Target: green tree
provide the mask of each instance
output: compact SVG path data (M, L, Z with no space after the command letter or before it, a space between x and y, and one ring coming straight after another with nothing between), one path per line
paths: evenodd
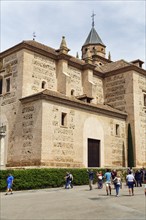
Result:
M129 123L128 125L128 167L134 167L134 152L133 145L132 136L131 127Z

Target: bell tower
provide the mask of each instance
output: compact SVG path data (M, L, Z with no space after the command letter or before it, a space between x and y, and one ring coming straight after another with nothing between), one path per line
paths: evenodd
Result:
M91 57L97 55L101 57L105 58L106 53L105 49L106 47L99 36L94 27L94 15L95 17L94 11L91 17L92 17L92 27L90 32L83 46L82 47L82 58L84 61L87 57L87 54L90 53L91 55Z

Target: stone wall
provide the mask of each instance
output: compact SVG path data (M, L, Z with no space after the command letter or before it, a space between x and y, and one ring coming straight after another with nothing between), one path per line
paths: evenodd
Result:
M19 105L19 109L14 123L13 121L13 126L11 130L9 130L8 151L8 157L7 166L23 166L36 165L40 165L41 151L41 116L42 114L41 101L37 102L31 103L32 104L27 104Z
M116 75L110 76L105 78L104 84L105 94L105 103L108 104L113 107L122 111L125 111L125 95L126 91L125 82L125 74L123 73L121 73Z
M135 158L135 166L144 166L146 163L145 159L146 149L146 132L145 134L146 126L146 113L144 103L144 94L146 94L146 85L145 80L146 80L145 76L133 71L122 73L108 77L105 80L105 102L113 107L123 111L126 111L128 114L127 123L130 123L131 126L133 142Z
M42 91L42 89L57 90L56 68L56 63L53 59L46 57L43 56L36 53L25 51L24 54L24 60L25 60L23 68L23 97L26 96ZM44 84L43 89L42 87L42 83Z
M94 98L93 103L98 104L96 103L103 104L104 104L104 100L103 85L103 79L100 78L96 76L94 76L93 79L92 89L92 93Z
M134 73L134 101L135 105L134 105L135 123L135 142L136 150L135 148L136 158L136 165L139 166L146 166L146 107L144 104L144 95L146 95L146 77L143 76L143 75L136 73Z
M102 115L94 114L75 108L71 108L68 106L62 105L58 105L54 103L50 103L44 100L43 107L43 117L42 156L42 165L48 165L54 167L87 167L87 147L87 138L99 139L101 143L100 148L101 146L101 166L125 166L126 151L126 147L127 147L125 142L126 138L126 125L124 120L108 117ZM61 114L66 112L66 122L65 126L61 125ZM118 124L120 132L116 134L116 124ZM100 132L102 130L103 134L101 137ZM101 130L98 129L100 124Z

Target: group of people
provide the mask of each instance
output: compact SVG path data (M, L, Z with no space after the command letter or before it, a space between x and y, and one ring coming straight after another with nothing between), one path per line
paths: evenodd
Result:
M115 170L110 171L108 168L104 174L102 174L102 171L100 171L96 173L97 179L98 189L100 189L103 187L103 183L105 180L106 191L107 195L111 195L111 186L113 183L116 192L116 196L120 196L119 195L120 188L122 188L122 181L119 172L118 172ZM141 175L139 175L140 171L136 171L135 174L131 171L133 170L129 168L127 172L126 179L126 183L128 187L129 193L130 196L134 196L134 185L137 186L138 186L139 183L141 187L143 182L144 184L145 182L145 196L146 194L146 172L144 168L141 172ZM91 171L87 170L89 177L89 189L92 190L93 181L94 177L94 173L92 169L90 170ZM138 176L137 174L138 172Z
M98 188L99 189L103 188L103 183L105 180L106 191L107 195L111 195L111 186L113 183L116 192L116 196L120 196L119 195L120 188L122 188L122 181L119 172L118 172L115 170L110 171L108 168L104 174L100 171L96 173ZM129 195L134 195L134 186L142 186L142 183L145 183L145 196L146 194L146 171L143 167L141 170L136 170L135 174L132 169L133 168L128 168L126 178L126 183L128 187L129 191ZM65 181L65 189L69 189L73 188L73 176L70 172L66 172ZM13 174L9 174L7 178L7 188L6 195L7 195L9 191L12 195L13 194L12 189L14 178L12 175ZM87 170L87 171L89 178L89 189L92 190L93 188L93 182L95 173L91 168L91 170Z
M140 187L138 186L142 187L142 183L144 183L144 179L145 179L146 172L144 168L139 169L134 172L131 167L130 169L129 167L128 172L130 172L130 170L133 174L135 178L135 187Z

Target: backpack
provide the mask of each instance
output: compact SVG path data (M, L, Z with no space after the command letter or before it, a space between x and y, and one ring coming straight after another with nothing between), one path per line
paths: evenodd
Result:
M114 184L117 184L118 181L116 177L113 181Z
M69 176L69 180L72 181L73 179L73 175L71 173Z

